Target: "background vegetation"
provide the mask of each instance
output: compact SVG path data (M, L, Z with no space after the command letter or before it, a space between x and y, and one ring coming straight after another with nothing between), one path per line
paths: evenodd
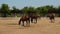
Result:
M21 9L19 9L14 6L12 8L14 9L9 9L11 8L7 5L9 4L2 4L0 8L0 17L16 17L17 16L18 17L24 14L34 13L41 14L39 15L44 16L50 11L56 14L56 16L60 17L60 6L56 7L52 6L53 5L50 6L48 5L35 8L36 7L30 7L32 6L28 7L27 6Z

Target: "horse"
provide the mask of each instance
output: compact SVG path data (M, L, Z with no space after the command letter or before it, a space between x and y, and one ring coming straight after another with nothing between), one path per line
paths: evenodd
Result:
M26 26L28 23L30 27L30 19L28 15L25 15L21 17L19 21L19 25L20 25L22 21L23 24L21 25L24 26L24 21L26 21Z
M51 22L55 22L52 20L55 20L55 16L54 18L55 14L51 13L48 13L47 18L48 16L51 21Z
M34 14L30 14L31 22L31 23L35 23L36 25L38 17L40 18L40 15ZM34 19L36 22L33 22Z

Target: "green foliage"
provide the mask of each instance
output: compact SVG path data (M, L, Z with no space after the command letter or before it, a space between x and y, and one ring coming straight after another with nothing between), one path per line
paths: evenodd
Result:
M25 13L23 14L26 14L28 10L28 7L25 7L21 10Z
M1 12L3 16L4 17L8 16L6 15L9 14L9 10L10 10L8 5L6 4L2 4L1 8Z
M35 8L30 6L31 7L27 7L27 6L21 9L19 9L14 6L12 8L14 9L10 9L8 5L6 4L2 4L0 8L0 16L6 17L9 16L18 16L24 14L36 13L41 15L44 16L49 12L52 12L59 15L60 17L60 6L56 7L55 7L51 5L52 6L48 5Z

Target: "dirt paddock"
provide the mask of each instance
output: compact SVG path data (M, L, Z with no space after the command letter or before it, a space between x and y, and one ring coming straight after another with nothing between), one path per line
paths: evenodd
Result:
M19 17L8 17L4 18L0 17L0 34L60 34L60 18L59 17L55 17L55 23L51 23L49 19L45 17L43 19L43 17L40 19L38 19L38 23L36 24L32 23L31 22L30 27L25 27L18 25Z

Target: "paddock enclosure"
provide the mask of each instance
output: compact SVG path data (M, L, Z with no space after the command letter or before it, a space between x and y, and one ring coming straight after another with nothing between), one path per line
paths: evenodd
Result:
M6 18L0 17L0 34L60 34L60 17L55 17L55 22L53 23L51 23L49 19L46 17L42 17L40 20L39 18L37 24L31 23L30 22L30 27L24 27L20 25L18 25L18 20L19 22L20 17L4 17ZM25 22L25 24L26 24L26 23Z

